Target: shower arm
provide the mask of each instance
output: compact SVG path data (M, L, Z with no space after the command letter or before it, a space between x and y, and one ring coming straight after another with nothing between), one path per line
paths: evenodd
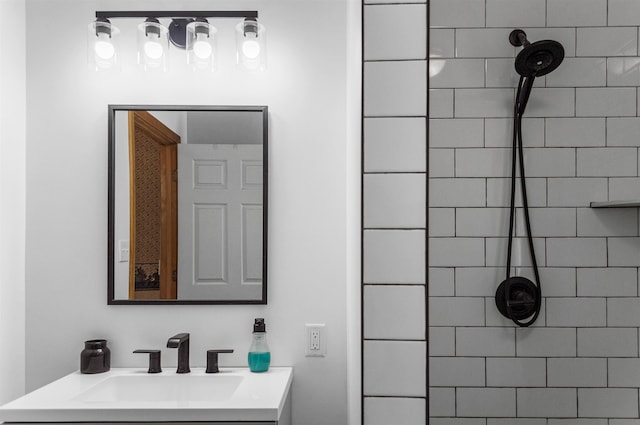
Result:
M512 45L517 47L521 46L525 47L531 44L528 40L526 34L523 30L517 29L513 31L512 31L509 36L509 40Z

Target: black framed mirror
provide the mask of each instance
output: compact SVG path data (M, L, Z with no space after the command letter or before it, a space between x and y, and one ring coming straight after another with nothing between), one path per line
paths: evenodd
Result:
M108 304L267 304L267 217L268 193L268 106L108 105Z

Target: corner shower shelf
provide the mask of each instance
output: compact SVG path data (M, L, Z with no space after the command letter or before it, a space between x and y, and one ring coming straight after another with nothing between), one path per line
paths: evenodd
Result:
M615 201L594 202L590 202L590 208L627 208L640 207L640 200L613 200Z

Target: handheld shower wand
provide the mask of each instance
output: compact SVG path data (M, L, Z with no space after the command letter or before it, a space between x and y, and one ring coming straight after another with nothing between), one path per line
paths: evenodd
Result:
M564 49L560 43L550 40L545 40L532 43L528 41L524 31L517 29L511 32L509 39L513 46L524 46L517 56L515 62L515 68L520 76L514 107L514 118L511 187L510 217L506 272L506 278L498 287L495 298L496 305L501 314L510 319L519 326L526 327L534 323L540 312L542 294L539 273L533 243L527 196L524 163L524 156L522 132L522 117L526 108L533 86L536 77L545 75L557 68L564 58ZM523 209L529 248L534 276L536 283L524 277L518 276L511 276L511 259L515 222L516 164L519 160L519 168Z

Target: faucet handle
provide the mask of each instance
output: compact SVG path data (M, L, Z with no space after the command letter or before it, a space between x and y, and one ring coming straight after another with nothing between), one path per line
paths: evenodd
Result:
M162 372L161 367L161 351L157 349L138 349L132 352L135 353L142 353L149 354L149 364L148 373L158 373Z
M211 350L207 350L207 362L206 373L219 373L218 360L218 353L232 353L235 351L232 349L213 349Z

